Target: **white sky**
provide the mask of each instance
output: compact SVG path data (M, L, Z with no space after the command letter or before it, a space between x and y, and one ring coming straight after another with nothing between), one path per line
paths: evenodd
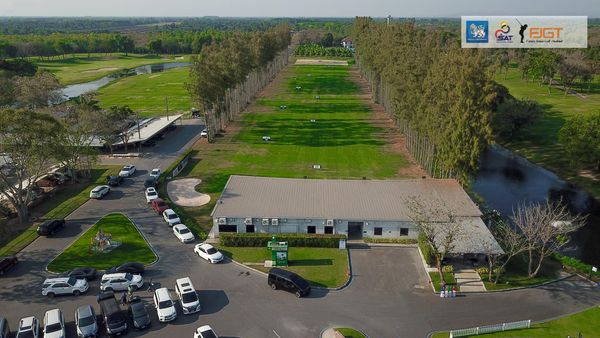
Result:
M389 15L396 17L458 17L462 15L585 15L591 17L600 17L600 0L360 0L187 0L31 0L0 0L0 16L153 16L157 17L174 16L186 16L190 17L209 16L282 17L341 17L368 16L381 17Z

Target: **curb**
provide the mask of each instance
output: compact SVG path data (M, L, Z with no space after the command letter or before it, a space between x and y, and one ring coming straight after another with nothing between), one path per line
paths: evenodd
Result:
M130 221L135 227L138 232L144 239L148 245L149 247L156 257L156 259L152 262L144 266L152 266L156 264L160 261L160 256L153 245L146 236L141 230L138 226L136 222L135 222L126 214L124 214Z

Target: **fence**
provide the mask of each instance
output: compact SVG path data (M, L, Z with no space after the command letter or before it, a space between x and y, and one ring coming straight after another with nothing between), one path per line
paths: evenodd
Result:
M450 338L467 336L498 332L517 329L530 328L531 320L526 320L524 321L512 322L471 328L450 331Z

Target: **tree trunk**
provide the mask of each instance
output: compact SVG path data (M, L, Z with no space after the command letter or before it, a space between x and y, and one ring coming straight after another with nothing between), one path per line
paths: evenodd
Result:
M436 256L436 266L438 270L438 272L440 279L440 283L444 284L445 282L444 276L443 275L442 266L442 262L441 258L440 258Z
M488 257L488 281L491 282L492 280L493 265L493 261L491 257L489 255Z
M21 205L15 206L15 208L16 210L21 224L25 224L28 221L29 217L29 212L27 204L26 203Z
M533 249L528 249L529 262L528 263L528 275L531 275L532 271L532 267L533 261L532 263L533 257Z
M534 273L530 273L529 278L534 278L538 274L542 264L545 257L545 255L544 254L540 254L539 260L536 269L532 272Z

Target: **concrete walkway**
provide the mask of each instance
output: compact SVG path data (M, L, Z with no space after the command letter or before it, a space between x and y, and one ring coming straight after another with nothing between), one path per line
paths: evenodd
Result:
M486 289L478 273L474 269L465 267L459 267L455 272L455 277L456 281L460 288L460 292L485 292Z

